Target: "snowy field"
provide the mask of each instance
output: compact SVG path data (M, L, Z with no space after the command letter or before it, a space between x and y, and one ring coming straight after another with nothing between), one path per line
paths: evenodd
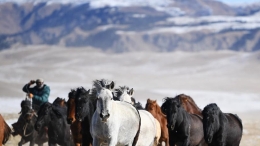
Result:
M243 52L219 51L158 53L152 52L140 52L116 54L100 52L91 48L78 49L74 48L67 49L63 48L42 46L32 46L24 48L16 48L0 51L0 111L9 124L13 123L16 119L20 110L20 103L25 97L25 93L22 92L22 87L32 79L44 78L46 84L50 86L51 92L49 101L51 102L57 97L68 99L68 94L70 90L82 86L88 89L92 87L92 81L96 79L106 79L115 81L116 87L127 85L135 90L134 96L144 107L148 98L155 100L161 105L164 97L172 97L183 93L191 96L202 110L208 103L217 103L223 112L238 114L242 119L245 125L243 141L242 146L253 145L260 141L260 130L258 125L260 120L259 116L260 110L260 52L247 53ZM14 142L8 145L13 145Z

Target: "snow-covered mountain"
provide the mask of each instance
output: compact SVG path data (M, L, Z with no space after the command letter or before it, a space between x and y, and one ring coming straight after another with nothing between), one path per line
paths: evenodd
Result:
M80 47L85 46L90 46L104 50L111 50L117 52L145 50L160 51L187 50L185 51L210 50L233 50L254 51L260 49L260 44L258 41L260 38L260 5L256 4L242 7L232 7L218 1L208 0L128 0L77 0L72 2L67 0L58 1L54 0L0 0L0 48L7 48L18 45L43 44Z

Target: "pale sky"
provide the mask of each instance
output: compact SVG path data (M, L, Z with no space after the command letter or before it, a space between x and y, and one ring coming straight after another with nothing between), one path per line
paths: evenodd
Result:
M260 0L218 0L229 4L238 4L249 3L260 2Z

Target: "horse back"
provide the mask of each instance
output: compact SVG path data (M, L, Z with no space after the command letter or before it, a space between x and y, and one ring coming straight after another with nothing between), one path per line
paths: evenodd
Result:
M226 114L225 115L228 120L229 126L231 131L232 129L235 130L240 130L236 132L241 132L241 135L243 131L243 127L242 120L235 114L228 113ZM237 129L234 129L235 128Z
M228 113L229 114L225 114L226 117L228 121L228 124L226 126L227 139L227 143L233 144L235 145L237 144L238 146L242 137L242 134L243 128L241 119L236 115Z
M238 123L241 129L242 132L243 130L243 126L242 121L238 116L238 115L230 113L227 113L229 114L225 114L227 115L231 117L232 117L232 119Z

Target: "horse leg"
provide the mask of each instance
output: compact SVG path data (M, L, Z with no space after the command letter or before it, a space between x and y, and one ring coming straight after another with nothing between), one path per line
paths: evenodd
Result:
M100 142L97 138L93 138L93 146L100 146L101 143Z
M21 137L20 143L19 141L18 146L21 146L27 142L22 138Z
M31 139L30 144L29 146L34 146L35 142L36 141L32 140Z

